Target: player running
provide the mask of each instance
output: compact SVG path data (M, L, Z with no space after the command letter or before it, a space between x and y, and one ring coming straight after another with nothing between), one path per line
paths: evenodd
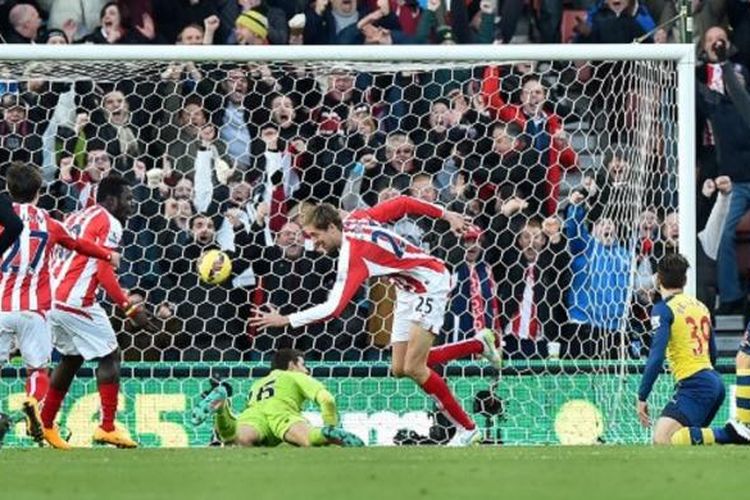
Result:
M306 214L303 225L317 249L330 253L338 251L339 257L336 282L326 302L284 317L271 307L270 313L257 310L250 323L258 328L291 326L295 328L340 315L360 287L370 277L389 276L398 288L392 331L392 372L397 377L407 376L416 382L425 392L436 400L441 410L458 428L448 445L453 446L468 446L480 441L482 435L471 418L461 407L442 377L429 367L473 354L483 354L499 371L501 363L495 334L488 330L479 333L472 339L431 349L434 338L442 327L452 285L450 274L443 261L426 253L383 225L400 219L406 215L425 216L445 219L454 231L463 232L469 224L462 215L411 197L399 196L368 209L354 211L343 222L337 209L329 204L319 205Z
M193 411L192 420L193 425L201 425L209 416L214 415L214 428L222 443L247 447L260 446L274 447L283 442L302 447L321 446L336 444L348 447L361 447L365 444L355 435L336 427L338 420L335 399L323 384L311 377L305 364L302 352L292 349L280 349L274 354L269 375L255 382L252 386L246 409L237 416L233 415L229 406L227 390L222 384L214 388ZM301 415L301 409L305 401L313 401L320 407L324 427L314 427Z
M650 427L650 421L647 400L654 383L662 370L665 357L676 380L676 391L657 421L653 433L653 444L697 445L706 444L728 444L737 442L736 435L728 425L720 428L707 428L724 402L725 390L721 377L714 368L717 351L709 311L703 303L683 292L687 277L688 262L681 254L668 254L657 264L657 281L663 300L654 305L651 320L655 331L649 356L638 393L637 414L644 427Z
M41 411L44 438L53 448L70 449L70 445L61 438L53 422L76 373L85 360L98 359L96 375L101 402L101 422L94 432L93 442L134 449L138 445L114 424L118 401L120 366L120 355L116 336L105 311L98 303L95 296L100 285L112 300L139 327L155 332L155 327L149 315L141 305L131 305L119 284L113 267L71 252L63 252L56 256L53 269L55 288L53 308L49 315L49 320L55 347L63 356L53 371L48 392ZM66 226L71 233L97 242L113 251L118 247L122 233L122 227L131 213L132 194L127 181L118 175L111 174L100 181L97 193L97 204L67 218Z
M42 436L39 413L39 403L46 394L49 383L47 369L52 349L52 343L46 317L51 306L50 263L53 251L57 245L84 256L102 260L104 266L119 266L120 257L118 253L85 239L77 239L59 222L55 220L44 210L36 207L42 185L41 175L35 167L23 164L14 164L7 171L7 187L14 202L12 209L23 222L21 236L2 255L0 266L0 365L8 361L13 341L20 350L27 371L26 392L27 396L22 406L27 424L27 433L41 444Z

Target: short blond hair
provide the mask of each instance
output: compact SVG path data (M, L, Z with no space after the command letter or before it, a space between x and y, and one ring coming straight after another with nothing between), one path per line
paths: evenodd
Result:
M316 229L325 231L332 225L341 230L343 226L341 216L338 209L332 205L327 203L323 203L302 214L304 227L312 226Z

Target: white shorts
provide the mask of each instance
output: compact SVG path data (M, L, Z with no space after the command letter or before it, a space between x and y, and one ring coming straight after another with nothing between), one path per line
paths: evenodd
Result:
M397 288L396 299L391 337L391 342L405 342L409 340L409 335L412 325L416 323L435 335L439 334L443 325L451 289L451 275L447 271L429 284L428 293L420 294Z
M63 305L57 305L49 314L49 323L55 348L63 355L81 355L86 361L108 355L118 348L116 336L106 312L98 305L85 308L75 308Z
M43 368L49 363L52 349L51 336L47 321L42 313L34 311L21 311L17 312L0 312L0 365L8 362L10 353L15 346L19 349L26 366L32 368Z

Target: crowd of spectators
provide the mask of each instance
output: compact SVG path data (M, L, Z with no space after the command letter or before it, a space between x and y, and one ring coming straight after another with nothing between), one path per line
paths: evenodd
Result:
M277 347L296 347L324 360L377 359L384 356L396 290L390 282L375 281L364 287L340 318L300 330L252 331L246 324L253 304L273 304L286 313L324 301L335 279L335 259L313 252L299 221L312 202L330 202L347 212L405 193L470 215L475 227L460 239L441 221L407 217L392 224L395 231L448 263L457 279L443 338L457 341L484 327L503 331L507 356L529 360L559 353L565 358L641 357L648 342L650 307L657 295L652 273L660 256L678 249L679 232L675 175L675 109L658 109L657 137L643 143L630 116L638 110L637 69L633 63L542 62L401 71L282 64L162 63L111 69L108 76L66 78L64 69L54 78L29 77L3 64L0 57L0 189L4 189L4 172L13 161L30 162L40 167L47 186L40 203L58 218L93 203L98 180L118 171L132 182L137 208L124 233L121 279L134 301L145 301L164 324L158 336L144 335L120 325L126 359L175 361L259 359ZM681 2L662 0L262 0L0 1L0 29L5 43L104 44L298 44L633 43L683 42L675 15ZM742 0L693 1L699 62L697 92L699 269L716 268L699 274L701 296L726 314L746 310L747 287L737 259L736 231L750 205L750 112L743 96L750 53L750 3ZM208 248L221 248L233 258L233 277L221 287L202 284L195 271L196 259Z

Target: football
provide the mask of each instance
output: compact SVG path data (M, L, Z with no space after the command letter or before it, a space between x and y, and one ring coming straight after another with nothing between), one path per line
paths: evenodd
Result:
M205 251L198 260L198 273L201 280L206 283L215 285L223 283L231 275L231 261L227 254L219 250L214 250Z

